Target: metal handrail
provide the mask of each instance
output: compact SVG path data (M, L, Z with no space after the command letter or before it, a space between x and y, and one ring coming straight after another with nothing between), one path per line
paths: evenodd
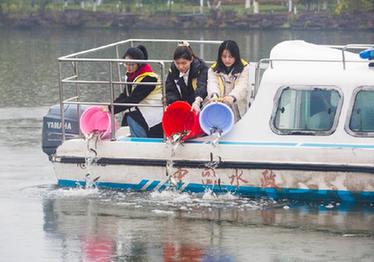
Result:
M114 115L114 106L131 106L144 107L163 107L165 110L166 102L166 91L165 87L166 77L165 63L171 63L173 60L145 60L123 59L119 58L119 46L127 44L133 47L135 42L172 43L177 43L183 40L171 39L129 39L117 42L64 56L58 58L58 68L60 108L62 137L63 141L66 139L65 129L64 104L77 104L77 113L79 116L79 105L98 105L109 106L111 109L112 131L112 140L115 140ZM159 65L161 69L160 79L156 82L152 82L142 83L142 85L162 85L162 105L156 104L115 103L114 102L114 87L119 85L122 93L123 85L129 84L133 84L133 82L121 81L121 73L120 64L125 62L146 63L154 63ZM80 101L80 84L87 85L87 84L102 85L109 85L111 102L102 102ZM108 65L109 80L89 80L81 79L80 73L78 69L79 63L107 63ZM110 48L115 48L115 58L96 58L82 57L82 56L109 49ZM75 84L76 92L75 96L64 99L64 84ZM73 64L73 75L63 78L62 73L62 65L69 62ZM190 43L211 44L221 44L223 41L207 40L186 40ZM113 77L113 63L116 63L118 82ZM206 63L211 64L216 61L206 61Z
M76 80L72 79L79 79L79 72L74 66L74 75L61 80L62 63L69 61L76 60L76 58L71 59L67 59L67 61L59 61L59 88L60 106L62 138L63 142L66 138L65 127L64 106L66 104L78 104L78 110L77 112L79 116L79 105L106 105L110 106L111 110L112 136L111 140L115 140L114 106L124 106L153 107L161 107L165 105L160 105L125 103L114 103L114 84L131 84L134 82L120 81L113 81L113 59L100 59L100 62L108 62L109 81L98 81ZM79 84L108 84L110 89L111 102L101 103L83 101L79 101L80 97L80 91ZM64 90L63 83L76 83L76 96L68 98L64 100ZM157 62L161 66L161 70L164 74L165 70L164 71L165 64L161 61L143 60L123 59L119 61L128 62L146 63ZM147 85L160 85L164 84L163 77L161 81L153 82L141 83ZM161 101L165 101L164 96ZM86 59L90 61L91 63L90 59ZM78 101L71 101L76 100Z
M65 99L67 100L64 100L64 104L71 104L92 105L96 105L109 106L113 105L109 102L98 102L80 101L66 101L69 99ZM156 104L150 104L132 103L113 103L114 106L127 106L131 107L135 106L144 107L161 107L160 105Z
M365 49L373 47L373 45L361 44L347 44L349 45L345 45L342 49L342 56L343 68L345 71L346 67L346 62L349 62L345 60L345 51L349 50L350 49L356 50Z
M305 62L310 63L317 62L322 63L320 62L327 63L342 63L343 65L343 70L346 70L346 63L367 63L367 61L363 60L362 61L358 60L345 60L344 49L345 48L352 49L364 49L369 48L373 45L347 45L345 46L327 46L325 47L339 48L343 48L342 50L343 56L342 55L342 60L338 59L278 59L266 58L262 59L257 63L255 71L255 77L254 96L256 95L261 81L261 70L267 69L267 65L266 67L262 66L266 63L268 63L269 64L271 69L275 68L273 62Z
M126 40L120 41L103 46L98 47L83 51L64 56L58 58L59 61L61 61L75 57L85 54L87 54L98 51L101 51L108 48L117 46L129 43L132 44L135 42L151 42L156 43L154 42L163 43L177 43L185 40L181 39L132 39L128 39ZM190 43L194 43L213 44L220 44L224 41L211 40L186 40Z
M90 81L88 80L67 80L63 79L62 82L63 83L71 83L88 84L109 84L111 83L115 85L130 84L134 83L133 82L119 81L113 81L111 82L110 80L106 81L100 80L95 81L95 80ZM161 80L160 82L145 82L141 84L143 85L160 85L162 84Z
M111 119L114 120L113 106L121 105L126 106L145 106L152 107L161 105L155 105L114 103L114 87L120 84L121 90L123 85L128 84L133 82L121 81L121 74L120 63L127 62L132 62L157 63L161 68L160 81L152 83L142 83L142 85L162 85L162 104L165 109L165 99L166 95L165 84L165 78L166 72L165 67L165 63L171 63L173 60L143 60L121 59L119 56L119 46L127 44L133 47L135 42L162 43L177 43L183 40L173 39L129 39L78 52L64 56L58 57L58 68L60 108L62 137L65 141L65 133L64 104L78 104L77 112L79 116L79 106L84 104L89 105L109 105L112 109ZM254 96L256 96L261 80L261 71L268 67L264 65L268 63L272 69L274 61L294 62L342 62L345 71L347 62L366 62L364 61L347 61L345 58L345 51L352 49L362 49L372 47L372 45L352 44L348 45L323 45L323 46L342 50L342 60L308 60L286 59L269 59L271 58L262 59L256 64L254 91ZM98 103L84 101L80 101L80 84L102 84L109 85L110 90L110 94L112 101L109 103L104 102ZM88 80L81 79L78 65L85 62L104 63L108 63L109 80L104 81ZM109 49L110 48L115 48L115 58L90 58L81 56ZM64 84L75 84L76 92L75 96L64 100ZM73 64L73 74L62 79L62 65L68 62ZM190 43L203 44L221 44L223 41L209 40L186 40ZM118 82L113 77L113 63L116 63ZM210 64L216 61L205 61ZM112 139L115 139L115 133L113 132ZM112 125L114 125L114 121L112 121ZM112 126L112 130L114 130L114 126Z

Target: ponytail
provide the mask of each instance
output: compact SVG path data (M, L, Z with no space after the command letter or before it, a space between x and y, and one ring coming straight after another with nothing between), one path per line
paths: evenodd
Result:
M132 47L128 49L127 50L123 56L123 58L128 57L132 58L130 59L147 60L148 58L148 53L146 49L143 45L139 45L136 47Z
M148 60L148 53L145 47L146 46L140 45L138 45L137 48L141 50L144 55L144 59L147 60Z

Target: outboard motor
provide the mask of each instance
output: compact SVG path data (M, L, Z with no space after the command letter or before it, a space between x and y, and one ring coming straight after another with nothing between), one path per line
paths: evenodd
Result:
M49 110L46 116L43 117L42 142L42 148L43 152L50 156L55 153L57 148L62 142L61 117L60 109L60 105L53 105ZM65 138L68 139L74 138L78 136L80 132L79 129L79 122L80 116L78 116L77 105L70 104L68 105L64 105L65 134ZM88 107L80 105L80 114Z

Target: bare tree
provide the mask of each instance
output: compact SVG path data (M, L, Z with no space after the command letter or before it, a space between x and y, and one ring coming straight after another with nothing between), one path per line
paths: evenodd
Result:
M254 0L253 3L253 10L254 14L258 14L259 12L259 7L260 5L258 1L256 0Z

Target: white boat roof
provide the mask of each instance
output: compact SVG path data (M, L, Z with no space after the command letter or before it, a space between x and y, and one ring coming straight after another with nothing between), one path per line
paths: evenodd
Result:
M337 49L332 48L327 46L314 44L306 42L302 40L294 40L290 41L284 41L275 45L272 49L270 53L270 59L299 59L322 60L342 60L342 51ZM345 51L347 60L361 61L361 60L357 54L355 53Z
M279 68L280 65L283 68L294 68L292 69L304 67L300 69L303 70L307 67L316 70L324 70L328 69L333 70L341 68L344 69L344 65L343 58L345 61L346 69L364 69L369 70L367 61L361 59L357 53L353 53L348 51L344 51L326 46L313 44L300 40L295 40L291 41L285 41L280 43L273 47L270 53L270 60L272 60L273 66Z
M260 92L265 85L267 89L277 89L281 85L330 85L337 86L341 89L349 89L350 91L359 86L368 85L374 85L374 69L368 67L369 61L361 59L357 53L344 51L345 62L343 62L343 51L333 48L309 43L299 40L285 41L278 44L271 50L269 61L270 65L264 74L261 83ZM268 82L272 82L274 86L269 86Z

